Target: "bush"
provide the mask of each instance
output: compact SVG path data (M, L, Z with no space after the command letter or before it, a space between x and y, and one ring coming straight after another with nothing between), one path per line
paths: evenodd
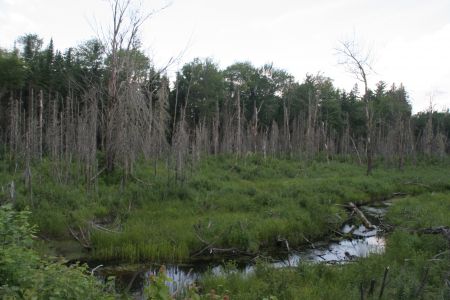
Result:
M114 299L113 293L107 292L104 285L95 278L87 273L87 266L73 265L68 267L60 262L53 262L41 259L31 247L33 243L35 228L28 223L30 213L26 211L17 212L12 209L11 205L0 206L0 298L5 299Z

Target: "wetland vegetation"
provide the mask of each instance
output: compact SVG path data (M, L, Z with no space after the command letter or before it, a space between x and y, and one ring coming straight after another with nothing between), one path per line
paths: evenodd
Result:
M99 264L110 265L137 263L146 264L193 264L197 261L205 265L205 260L216 265L225 263L225 271L208 273L207 269L196 284L196 294L205 295L214 289L218 295L226 294L235 299L261 299L270 295L282 299L333 299L359 299L362 285L365 293L369 293L372 280L376 282L374 293L379 293L385 268L389 267L389 280L384 292L387 299L410 299L416 297L427 299L447 299L449 291L446 281L450 254L445 236L420 233L422 229L450 225L450 174L448 161L423 163L416 166L409 165L402 171L379 164L370 177L363 175L364 167L351 162L314 160L306 162L295 159L265 159L261 156L250 156L244 159L227 156L207 158L191 171L190 180L179 185L170 185L164 180L158 181L154 174L153 164L140 164L135 173L149 185L138 181L130 181L125 188L109 174L100 176L97 192L86 191L82 184L60 185L45 172L46 162L36 166L36 182L43 182L33 188L33 206L29 202L29 196L18 178L8 172L7 164L3 165L2 182L17 181L15 203L18 208L32 210L30 222L39 226L36 235L45 242L35 241L34 260L38 252L48 257L49 253L57 254L61 249L49 246L48 239L60 244L73 238L67 228L86 225L86 220L91 220L89 248L65 252L74 261L80 259L90 263L91 269ZM383 230L387 233L385 253L375 253L365 258L354 260L344 265L313 264L300 261L298 266L279 269L269 264L267 258L277 250L281 253L286 253L284 241L288 241L291 251L300 251L319 241L339 238L337 233L350 214L346 206L350 201L359 204L394 198L383 221ZM247 262L259 256L253 272L249 274L234 271L232 260ZM81 274L87 271L74 269ZM3 210L12 213L10 207Z
M185 64L174 74L168 74L168 66L159 69L145 53L139 39L139 29L149 16L134 8L131 0L111 0L112 24L106 37L93 39L62 51L54 49L53 39L46 44L37 34L26 34L18 38L14 49L0 49L0 299L173 299L450 299L450 111L436 111L432 105L427 111L413 113L406 86L381 81L372 87L369 83L372 67L355 41L340 43L341 62L352 71L360 83L349 92L335 87L332 79L323 74L307 75L300 81L286 71L267 64L257 67L249 62L237 62L223 69L211 59L195 59ZM375 234L383 238L383 250L361 256L347 250L341 258L318 263L313 259L305 259L305 253L329 245L355 241L358 232ZM170 267L178 271L181 266L203 270L182 289L170 290ZM379 202L390 206L377 216L371 216ZM296 263L281 264L280 259L294 256ZM140 271L128 273L128 265Z

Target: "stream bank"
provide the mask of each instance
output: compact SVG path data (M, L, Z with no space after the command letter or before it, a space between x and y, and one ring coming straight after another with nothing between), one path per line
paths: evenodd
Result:
M286 244L288 251L283 249L269 257L240 257L233 260L233 269L244 274L251 274L255 269L257 261L264 261L273 267L278 268L294 267L302 263L315 263L338 264L348 263L360 257L366 257L375 253L383 253L385 248L385 235L386 231L383 227L383 218L391 204L390 200L365 204L359 208L374 226L370 229L360 223L355 213L351 212L349 220L343 224L339 232L329 240L311 243L309 247L298 249L292 249ZM123 265L97 265L95 274L104 279L114 275L117 289L131 293L139 300L142 296L144 287L149 284L149 276L158 274L161 264L145 264ZM203 275L208 272L217 275L223 274L227 268L223 266L225 261L198 260L183 264L165 264L166 274L172 281L167 283L172 293L180 290L200 280Z

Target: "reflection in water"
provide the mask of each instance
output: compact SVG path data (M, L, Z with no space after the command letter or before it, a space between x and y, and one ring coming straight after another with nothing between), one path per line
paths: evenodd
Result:
M357 257L366 257L373 253L383 253L385 246L385 241L384 237L376 236L377 230L372 230L368 231L363 227L349 229L348 224L341 230L344 232L353 230L353 234L358 238L344 240L323 246L291 253L286 259L274 262L271 265L277 268L288 267L294 267L303 262L318 263L322 262L327 263L345 263ZM167 265L166 270L167 276L171 278L172 282L167 283L172 293L179 291L199 280L204 273L208 271L216 275L225 274L221 265L194 265L190 266L172 265ZM116 282L122 282L121 286L128 289L133 293L135 298L141 299L143 287L149 284L148 278L152 275L156 275L160 267L151 267L151 268L119 273L115 273L113 268L109 271L116 276ZM250 274L254 272L255 264L249 264L238 267L238 272L245 274ZM103 274L106 275L108 268L104 269Z
M383 253L385 248L385 241L384 237L380 236L381 232L377 228L373 229L367 229L362 225L358 226L346 224L340 229L343 234L350 237L341 241L328 243L322 246L317 246L299 251L293 251L283 259L280 259L271 263L274 268L293 267L305 262L314 263L346 263L357 257L366 257L371 254L376 253ZM100 270L101 276L105 277L109 275L115 275L118 287L131 292L136 299L142 299L143 287L149 285L149 277L158 273L159 266L148 267L142 266L138 266L132 270L125 268L120 267L104 268ZM172 293L179 292L188 286L199 280L205 272L210 272L215 275L221 275L225 273L224 268L218 264L214 265L202 263L198 263L191 265L166 265L166 275L172 279L168 284ZM361 207L365 214L376 223L379 221L386 212L388 203L384 202L382 206L376 207L365 206ZM246 263L238 265L237 270L231 272L239 272L244 275L253 273L255 269L254 261L249 261Z
M355 257L366 257L370 254L375 253L381 253L384 251L385 241L383 237L372 236L361 239L345 240L338 243L334 243L330 245L325 249L313 249L306 251L303 255L303 260L310 261L319 262L323 261L328 262L341 262L350 260Z

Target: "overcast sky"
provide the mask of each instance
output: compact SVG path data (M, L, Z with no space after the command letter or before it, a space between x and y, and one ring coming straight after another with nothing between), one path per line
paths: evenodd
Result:
M320 73L333 79L337 87L350 90L356 81L337 62L335 51L339 40L355 37L373 50L374 57L373 68L377 72L369 77L371 87L380 79L388 83L404 84L408 92L415 112L426 109L432 97L436 109L450 108L450 0L296 0L246 0L172 0L169 7L156 15L142 27L142 41L147 52L161 65L170 58L187 49L179 65L196 57L212 57L223 68L237 61L249 61L258 66L272 61L275 67L286 69L301 82L307 73ZM25 33L36 33L45 39L46 44L52 36L58 50L73 46L95 36L94 28L107 27L110 20L110 10L106 0L0 0L0 47L12 48L15 38ZM142 0L143 9L150 10L161 7L169 1L159 0Z

